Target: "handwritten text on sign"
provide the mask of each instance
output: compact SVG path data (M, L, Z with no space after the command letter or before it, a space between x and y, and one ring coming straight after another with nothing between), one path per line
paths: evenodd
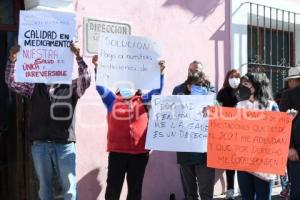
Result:
M101 66L98 71L97 76L97 85L104 85L108 87L118 88L123 87L128 87L138 89L154 89L160 87L160 69L158 64L158 60L160 55L160 48L157 42L145 38L133 36L115 34L101 33L100 36L98 54Z
M204 109L209 105L213 105L214 100L214 96L210 95L177 95L173 96L156 96L152 97L149 123L147 135L146 146L147 149L164 151L187 152L207 152L207 139L208 119L205 115Z
M210 167L224 169L232 169L253 172L262 172L280 174L284 174L287 160L289 141L290 143L291 121L291 117L286 113L263 111L257 111L242 109L219 107L211 107L210 110L209 131L208 144L208 166Z
M70 50L70 45L75 33L75 15L70 13L37 11L20 11L20 22L18 42L21 47L20 51L18 54L16 65L16 76L15 78L17 82L46 83L70 83L72 79L73 60L73 56Z

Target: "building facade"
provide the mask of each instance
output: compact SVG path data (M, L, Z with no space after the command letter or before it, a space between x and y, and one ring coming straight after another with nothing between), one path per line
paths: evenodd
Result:
M91 56L96 54L97 40L101 32L107 32L148 37L160 41L163 48L161 58L166 61L166 69L164 95L170 95L174 87L186 80L188 64L194 60L199 60L203 63L205 71L216 88L220 89L224 80L224 76L229 69L234 68L240 69L243 74L249 71L265 72L272 81L274 93L283 87L284 83L283 78L289 68L299 64L300 60L299 48L300 32L300 0L247 0L116 0L102 1L90 0L5 0L0 2L0 8L1 60L1 105L1 123L11 128L1 130L0 141L4 144L13 143L5 146L5 152L0 154L1 195L11 188L18 188L15 194L9 194L12 199L31 199L30 192L35 185L30 162L30 153L26 141L26 104L20 97L16 97L8 91L4 84L4 72L7 50L12 44L18 28L18 10L23 9L48 10L56 10L76 13L77 19L77 32L75 40L80 48L92 72ZM79 197L86 200L103 199L106 185L107 162L106 143L106 111L95 89L95 81L84 95L77 106L75 117L77 141L77 169ZM143 200L159 200L167 199L171 193L175 193L178 200L183 197L178 167L175 153L155 151L151 153L144 180L143 191ZM225 192L226 182L223 173L220 169L216 175L215 195ZM9 181L7 174L9 164L13 165L19 174L13 176L15 181ZM126 189L125 183L121 199L125 199ZM10 110L10 116L2 115ZM21 181L20 177L25 177L25 181ZM10 161L9 157L15 158Z

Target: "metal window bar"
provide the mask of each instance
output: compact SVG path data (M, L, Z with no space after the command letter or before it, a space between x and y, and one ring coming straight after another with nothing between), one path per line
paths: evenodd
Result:
M250 22L249 35L250 35L248 44L250 45L250 58L248 62L251 71L257 69L257 73L261 69L269 73L269 77L271 81L277 81L272 85L277 88L277 89L283 85L281 81L283 77L287 75L287 70L291 67L296 65L296 53L295 49L296 35L296 18L300 13L297 13L282 9L251 2L246 2L242 4L250 4ZM269 18L269 24L266 18ZM257 13L255 17L255 9ZM280 13L283 16L279 16Z
M288 66L291 66L290 51L291 46L290 37L290 12L288 12L288 45L289 43L288 48Z
M282 12L282 44L283 42L282 49L282 60L281 65L284 66L285 66L285 51L284 44L285 36L284 31L285 33L284 28L284 14L285 16L283 9Z
M266 63L266 56L269 56L270 64L274 65L273 61L275 60L277 65L286 66L288 67L295 66L296 53L294 48L295 44L296 20L296 16L300 14L286 10L256 3L249 2L245 2L242 4L250 4L250 52L250 62L262 63ZM266 8L268 8L270 12L270 30L266 21ZM272 16L273 10L276 10L276 27L274 32L273 24ZM256 28L253 24L253 6L257 7L256 8ZM288 31L284 30L285 26L285 22L284 22L286 13L288 16ZM261 7L263 7L263 23L260 19L260 15ZM257 41L254 40L253 30L257 31ZM257 45L257 55L254 55L255 46L253 46L256 41ZM270 43L268 45L266 36L268 32L269 39ZM279 44L279 38L279 37L281 34L283 38ZM291 14L293 15L294 20L291 24ZM269 55L266 54L266 49L270 49ZM280 21L279 17L279 11L282 15ZM273 54L274 47L276 50L276 55ZM293 60L291 60L291 54L293 51ZM291 34L293 34L293 40L291 40ZM291 25L293 22L293 29L291 29ZM264 30L263 37L262 36L262 30ZM289 56L288 61L285 57ZM281 20L281 26L278 25ZM282 48L279 48L279 45L281 46L282 43ZM275 45L272 44L275 40ZM272 33L275 32L275 34Z
M251 63L253 59L253 32L252 17L252 3L250 3L250 59Z
M256 15L257 22L256 26L257 34L257 63L260 63L260 55L259 52L260 54L259 48L259 44L260 46L259 41L259 6L257 3L257 17Z
M270 63L272 66L273 62L273 54L272 56L273 52L273 40L272 36L273 32L272 27L272 8L270 8Z
M276 62L278 66L278 58L279 56L278 51L279 47L278 38L278 9L276 9Z
M294 13L294 31L293 38L294 36L293 41L293 45L294 57L293 61L294 60L293 66L296 66L296 44L295 46L296 42L295 44L296 40L296 13Z
M264 33L263 31L263 59L265 64L266 62L266 22L265 18L266 20L265 11L265 5L263 8L263 17L264 15L263 24L264 28L263 29Z

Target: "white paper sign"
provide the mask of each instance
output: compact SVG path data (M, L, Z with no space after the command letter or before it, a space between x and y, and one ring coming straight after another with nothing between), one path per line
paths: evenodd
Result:
M73 60L74 58L73 54L70 50L70 44L74 37L75 33L75 14L70 13L43 11L20 11L20 21L18 42L21 48L17 58L16 67L15 80L18 82L43 83L71 83L72 79Z
M97 72L97 85L103 85L112 88L126 87L138 89L155 89L160 87L160 69L158 64L158 60L160 55L160 47L158 43L149 39L140 37L124 35L100 33L99 46L98 54L100 65Z
M176 95L172 96L152 96L150 115L146 143L146 149L163 151L186 152L207 152L208 117L206 117L203 111L205 107L214 104L214 95Z

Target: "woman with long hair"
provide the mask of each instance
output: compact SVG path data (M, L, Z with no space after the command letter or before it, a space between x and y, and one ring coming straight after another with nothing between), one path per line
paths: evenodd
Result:
M248 73L241 78L241 84L239 88L239 96L241 100L236 107L241 108L257 110L274 111L279 111L278 107L276 103L272 98L269 79L267 78L266 74L262 73ZM242 198L242 199L247 200L271 200L271 193L273 181L276 176L272 174L263 173L257 172L252 173L243 171L238 171L238 181Z
M240 84L240 73L237 69L232 69L227 72L223 85L222 89L218 92L217 97L217 99L218 103L225 107L234 107L236 106L238 102L237 91ZM234 182L235 170L226 170L226 178L227 184L226 199L231 200L235 199L234 198Z

